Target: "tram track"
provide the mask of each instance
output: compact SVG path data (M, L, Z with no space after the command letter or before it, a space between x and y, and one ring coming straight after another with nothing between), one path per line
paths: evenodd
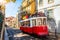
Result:
M23 40L21 39L26 40L58 40L58 39L54 37L56 36L51 35L46 38L42 38L36 37L26 34L22 34L24 33L21 34L26 36L16 37L16 39L15 40L19 39L17 40ZM28 35L28 36L27 37L27 35Z

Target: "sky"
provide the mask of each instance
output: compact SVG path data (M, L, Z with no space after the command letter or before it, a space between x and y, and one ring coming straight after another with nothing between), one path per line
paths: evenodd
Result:
M16 15L18 12L18 7L20 7L22 0L16 0L16 2L15 3L11 2L6 4L5 11L5 17L7 17L11 16L16 17Z

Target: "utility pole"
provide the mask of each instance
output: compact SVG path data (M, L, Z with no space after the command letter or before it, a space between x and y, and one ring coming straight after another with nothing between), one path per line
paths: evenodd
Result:
M2 25L1 34L1 40L3 40L3 37L5 25L5 19L4 21L5 15L5 6L4 5L0 5L0 11L2 15L2 19L1 17L2 21Z

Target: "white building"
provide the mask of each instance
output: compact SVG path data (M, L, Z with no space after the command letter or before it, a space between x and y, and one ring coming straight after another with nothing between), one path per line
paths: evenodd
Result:
M48 20L49 22L50 23L49 28L53 29L52 28L55 28L56 27L57 28L57 32L60 33L60 0L36 0L38 5L37 5L37 9L39 13L41 11L45 13L48 18L54 20L54 21ZM52 25L54 25L52 26ZM56 24L55 23L56 23ZM54 26L54 27L53 27Z

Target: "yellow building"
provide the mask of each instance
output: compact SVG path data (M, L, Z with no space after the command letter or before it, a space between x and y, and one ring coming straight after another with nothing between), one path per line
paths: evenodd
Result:
M13 28L17 28L17 24L16 26L17 22L16 18L11 16L12 17L9 17L5 18L5 24L9 27Z
M23 0L22 5L22 11L26 11L31 14L34 14L36 10L36 1L34 0Z

